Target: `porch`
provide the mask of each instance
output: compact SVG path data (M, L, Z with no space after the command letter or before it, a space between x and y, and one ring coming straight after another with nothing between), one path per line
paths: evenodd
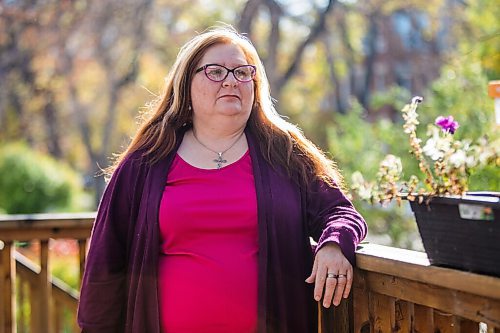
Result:
M477 332L500 333L500 278L481 275L439 267L430 266L424 253L371 244L363 244L358 248L353 290L350 298L335 309L320 311L321 332L435 332L448 333ZM49 247L52 240L72 239L77 249L72 255L79 270L80 281L84 266L87 243L95 213L77 214L66 214L8 215L0 216L0 333L25 332L79 332L75 320L78 297L78 291L50 274L51 260ZM36 260L30 259L21 253L18 243L27 241L35 242L39 248Z

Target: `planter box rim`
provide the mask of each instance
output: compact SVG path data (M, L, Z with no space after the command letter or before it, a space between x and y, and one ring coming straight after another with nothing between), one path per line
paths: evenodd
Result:
M500 207L500 192L490 192L485 191L483 192L468 192L462 196L457 195L449 196L432 196L424 194L412 194L416 198L414 201L408 200L408 194L402 194L401 198L409 201L415 204L419 204L418 199L420 196L424 199L421 204L435 203L448 204L455 204L458 202L469 204L479 204L496 207Z

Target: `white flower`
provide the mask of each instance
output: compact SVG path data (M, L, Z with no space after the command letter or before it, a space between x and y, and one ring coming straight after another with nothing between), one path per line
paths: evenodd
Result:
M356 190L361 199L366 200L370 200L373 190L373 185L366 182L362 174L358 171L357 171L353 173L351 178L353 186Z
M450 142L449 138L444 138L440 137L436 142L436 148L440 150L440 151L444 153L449 151L452 143Z
M358 194L362 200L366 200L367 201L371 199L373 189L370 187L360 187L358 191Z
M438 128L430 128L428 131L428 135L430 136L425 145L422 149L425 154L435 161L441 159L450 151L452 144L450 136L440 136Z
M401 173L402 171L402 163L400 158L395 156L396 155L388 154L380 164L380 167L382 167L386 169L388 174L397 175Z
M466 153L462 150L458 150L452 154L449 158L449 162L456 168L460 168L462 166L466 164L467 158Z
M423 152L433 160L437 160L443 157L444 156L443 152L438 149L437 146L437 142L438 141L433 138L429 138L431 139L428 139L424 147L422 148Z

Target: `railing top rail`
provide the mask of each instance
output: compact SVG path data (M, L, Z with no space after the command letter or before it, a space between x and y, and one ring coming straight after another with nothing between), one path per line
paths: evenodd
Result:
M25 228L36 228L59 227L71 227L92 224L96 216L96 212L85 212L81 213L67 213L45 214L20 214L4 215L0 214L0 229Z
M425 253L396 248L374 244L369 244L363 243L356 252L357 267L363 270L376 272L421 282L450 289L458 290L486 297L500 300L500 278L463 271L430 265L429 261Z
M41 221L64 220L92 219L96 217L96 212L80 212L76 213L47 213L25 214L0 214L0 222L17 221L26 222Z
M89 237L94 221L96 214L94 211L89 213L75 213L53 214L6 215L0 215L0 241L28 241L36 239L45 240L52 238L67 238L83 240Z

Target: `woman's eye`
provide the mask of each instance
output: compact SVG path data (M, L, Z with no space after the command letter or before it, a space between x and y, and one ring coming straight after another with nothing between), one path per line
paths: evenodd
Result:
M237 69L235 72L236 75L239 76L245 77L246 76L250 73L248 73L248 70L244 69Z
M223 73L222 74L222 69L209 69L208 73L211 75L218 76L222 75Z

